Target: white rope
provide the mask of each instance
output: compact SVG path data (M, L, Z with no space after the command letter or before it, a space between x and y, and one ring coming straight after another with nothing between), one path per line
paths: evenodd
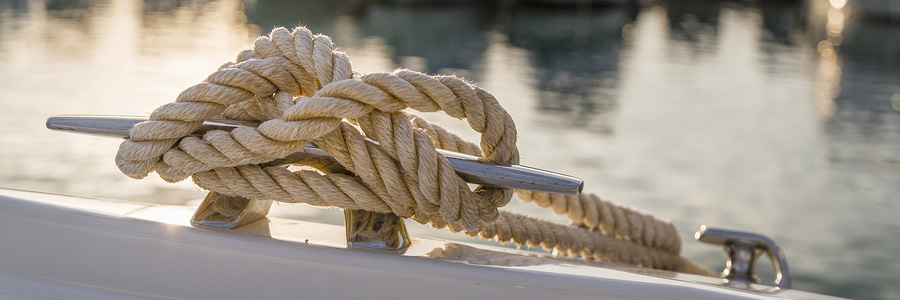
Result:
M512 189L481 186L472 191L435 147L480 156L485 163L508 165L519 163L514 121L490 93L455 76L433 76L402 69L389 73L353 74L349 58L335 47L326 35L314 35L303 26L291 31L277 27L270 35L257 39L252 50L241 51L235 63L227 63L201 83L184 90L174 102L161 106L152 113L149 121L134 126L130 138L121 144L116 160L121 171L130 177L141 178L154 171L167 181L180 181L190 176L201 187L223 195L311 204L394 214L438 227L499 240L555 249L565 254L672 270L692 270L696 265L678 255L681 241L671 223L604 202L594 195L568 196L519 191L520 198L566 215L590 230L557 224L498 210L512 199ZM313 141L355 176L307 171L290 171L284 167L263 165L295 152ZM465 119L473 130L481 134L480 145L471 144L437 126L403 112L406 108L426 112L442 111L452 117ZM231 131L209 131L201 137L189 135L208 119L230 119L262 122L258 127L240 127Z

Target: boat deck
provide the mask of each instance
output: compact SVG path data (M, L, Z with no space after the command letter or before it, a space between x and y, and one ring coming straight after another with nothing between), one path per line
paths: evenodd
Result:
M195 228L188 223L195 207L143 204L0 189L0 254L0 296L26 296L35 298L98 299L116 298L269 299L292 297L342 299L365 298L441 299L450 298L579 299L601 298L636 299L750 299L769 298L822 299L828 297L792 290L775 290L763 285L724 286L723 279L605 264L583 265L514 249L443 241L418 237L404 254L345 248L343 227L295 220L267 218L234 230Z

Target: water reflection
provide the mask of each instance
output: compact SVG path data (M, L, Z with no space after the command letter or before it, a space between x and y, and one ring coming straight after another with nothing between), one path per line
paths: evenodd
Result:
M323 33L330 36L337 44L343 47L354 46L354 39L338 34L338 22L343 17L356 14L362 2L345 0L325 1L321 0L303 1L277 1L259 0L257 1L244 1L246 18L246 22L256 27L260 34L264 34L276 27L283 27L291 29L301 23L316 33Z
M21 14L28 10L29 4L29 0L4 0L0 2L0 8L5 12L10 10L17 14Z
M806 30L807 18L809 13L806 8L805 1L764 0L759 2L759 11L762 17L762 25L768 34L763 38L784 44L790 44L797 43L800 38L798 35Z
M429 73L454 73L472 79L477 79L477 67L488 44L486 32L490 29L493 13L490 2L475 2L462 5L395 5L380 3L359 3L351 1L302 1L294 2L272 1L255 1L247 6L248 22L255 24L264 31L276 26L293 27L300 21L307 27L331 36L338 45L345 48L361 47L366 38L376 38L389 49L387 53L393 65Z
M79 47L79 41L90 41L94 39L90 30L91 24L96 17L91 11L97 5L102 5L102 2L88 1L72 1L50 0L48 1L0 1L0 18L6 19L0 27L0 40L11 40L16 38L11 36L20 31L25 31L30 34L24 38L42 38L43 42L48 43L47 48L59 55L82 55L85 47ZM37 26L33 26L21 21L28 17L41 20Z
M893 102L900 90L900 32L887 23L850 15L841 1L832 1L827 5L814 6L816 17L811 21L812 27L818 29L812 33L819 41L816 47L823 71L821 75L827 92L822 100L832 106L823 128L828 136L828 152L822 163L823 167L834 169L831 181L850 190L864 190L868 193L867 200L886 205L897 205L895 194L889 189L883 188L900 181L900 146L895 141L900 140L900 113ZM856 198L851 193L843 197Z
M724 5L722 1L707 1L702 5L696 5L696 1L688 0L665 0L658 3L665 8L673 37L695 43L704 42L704 44L715 41L716 30L719 22L721 7ZM702 40L707 37L710 40Z
M396 65L428 73L454 73L477 80L479 77L476 70L488 45L488 30L490 29L493 13L489 6L475 3L463 6L415 6L411 7L382 5L377 4L369 6L362 15L362 32L367 36L377 36L384 40L391 50L389 55Z
M98 4L97 1L83 0L46 0L44 4L48 15L58 18L69 19L75 21L84 21L90 17L91 11L94 5Z
M139 24L135 24L138 44L135 50L142 55L151 57L170 56L178 56L185 51L196 51L192 49L202 49L207 45L220 45L231 39L241 40L257 35L255 28L245 28L245 16L239 11L242 7L240 2L232 1L195 1L173 0L145 0L134 9L139 11L133 12L139 20Z
M528 51L533 69L534 85L538 92L536 108L547 114L546 122L551 124L560 121L608 135L614 131L611 120L616 104L615 92L619 81L619 64L623 30L633 22L638 11L638 7L608 7L587 9L566 7L562 8L552 8L521 5L513 8L510 19L504 30L510 44Z

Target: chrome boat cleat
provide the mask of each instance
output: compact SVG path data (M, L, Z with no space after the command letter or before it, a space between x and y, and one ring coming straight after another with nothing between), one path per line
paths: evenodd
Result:
M237 228L252 223L265 217L270 209L273 202L272 200L256 200L239 197L228 196L212 192L210 191L198 207L191 219L191 224L196 227L204 226L207 227L230 229Z
M385 214L362 210L344 210L346 235L348 248L362 248L391 251L403 254L411 244L411 240L406 227L404 219L394 214Z
M580 194L583 189L583 181L576 177L521 165L503 166L488 164L478 161L476 156L438 149L438 152L445 156L459 176L469 183L518 189L574 195ZM145 117L81 115L66 115L49 117L46 124L48 129L108 137L125 138L130 137L130 131L136 124L149 120ZM257 124L230 120L203 121L203 125L195 134L213 130L224 130L228 131L241 126L252 126ZM310 154L329 155L311 143L302 150Z
M775 277L774 282L765 285L773 286L779 289L791 289L791 282L787 260L783 252L774 240L766 236L748 232L712 228L702 225L695 234L695 239L705 243L721 245L728 256L726 267L721 276L729 282L752 284L761 282L754 272L756 260L765 252L770 257L775 268Z
M459 176L470 183L519 189L577 195L581 193L583 186L583 181L575 177L520 165L506 166L491 165L478 161L477 157L445 150L438 150L449 162ZM349 248L365 248L391 251L402 253L408 248L411 242L403 219L393 214L383 214L360 210L345 210L346 241ZM191 220L193 226L232 229L252 223L265 217L269 210L273 201L226 196L211 191L198 207ZM75 115L50 117L46 123L49 129L109 137L128 138L133 127L137 124L149 120L144 117ZM333 173L350 173L333 160L330 155L312 143L297 152L268 164L277 166L280 161L302 161L314 164L314 167ZM202 122L203 126L193 134L199 134L213 130L231 130L240 126L253 126L257 124L228 120Z

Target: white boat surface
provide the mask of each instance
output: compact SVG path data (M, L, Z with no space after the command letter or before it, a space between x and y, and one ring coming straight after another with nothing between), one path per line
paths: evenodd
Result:
M758 284L728 283L724 279L610 264L584 264L521 250L417 237L405 253L346 248L344 227L271 217L231 230L192 227L189 221L196 207L160 205L87 198L5 189L0 190L0 299L117 299L140 298L222 299L481 299L834 299L827 296Z

